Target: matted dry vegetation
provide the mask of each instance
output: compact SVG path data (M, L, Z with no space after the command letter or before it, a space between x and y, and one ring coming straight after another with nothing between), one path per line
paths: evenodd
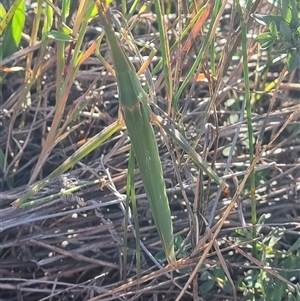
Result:
M217 187L205 177L200 176L191 161L174 145L167 146L159 133L157 137L172 211L175 234L187 239L186 244L199 230L200 242L196 247L193 237L191 247L179 267L189 267L184 273L179 273L171 266L160 271L146 254L142 251L142 280L136 281L135 240L131 225L129 229L127 265L123 263L124 210L121 204L125 201L128 155L130 144L126 131L117 134L88 156L62 177L52 182L36 194L33 199L56 194L89 181L98 180L96 184L38 205L23 209L12 209L11 203L29 189L27 185L44 143L55 109L56 62L54 54L56 50L54 43L48 47L46 59L40 76L43 80L41 86L35 85L28 94L27 106L22 109L18 115L14 114L24 89L22 72L3 74L2 91L0 95L0 147L6 156L6 164L2 163L1 188L1 254L0 277L1 301L27 300L175 300L189 278L200 257L204 260L200 272L226 266L234 283L251 268L255 269L263 267L264 263L256 260L234 239L238 236L235 230L242 227L241 217L245 218L246 226L252 220L247 183L240 196L240 214L236 205L223 223L214 245L205 258L201 257L214 231L205 234L205 220L209 220ZM272 142L257 163L257 215L267 214L267 219L261 234L261 240L269 235L271 227L279 226L284 233L278 244L278 250L287 250L296 240L300 225L299 120L300 90L298 69L287 76L281 84L271 106L274 90L267 94L262 91L264 85L258 82L255 73L251 75L252 92L261 90L262 97L253 107L253 127L256 138L264 126L262 147L268 145L279 132L279 137ZM210 161L221 176L228 164L223 150L230 146L239 127L240 131L229 174L226 178L231 185L231 197L235 193L237 181L242 179L249 164L248 148L243 142L247 129L246 120L229 125L229 119L239 114L240 102L234 107L228 107L227 99L235 98L243 100L243 72L240 58L229 56L234 43L240 32L237 20L230 24L231 5L224 12L216 39L218 52L217 59L225 52L224 60L227 64L217 97L212 96L207 81L199 82L191 89L192 82L180 100L181 113L176 121L185 127L187 137L200 153ZM44 164L39 178L43 179L88 139L116 120L118 113L117 89L115 80L93 56L80 67L61 120L66 120L79 103L86 103L79 115L73 116L68 127ZM153 256L162 249L151 217L138 170L136 170L136 185L141 239ZM158 51L159 47L154 14L150 12L141 15L137 29L132 31L137 41L152 41ZM25 66L28 54L38 55L41 43L28 47L29 31L23 37L21 50L0 62L1 66ZM254 36L263 29L252 20L249 42L249 65L252 71L267 63L266 53L256 51ZM221 283L216 282L214 288L205 295L205 300L245 300L241 293L225 293ZM186 205L186 199L192 204L198 201L199 195L205 202L204 219L199 215L193 218ZM268 84L277 78L282 70L284 61L278 61L269 67L263 78ZM219 221L232 201L230 197L219 200L214 218L214 225ZM202 123L209 97L215 98L215 110L210 113L209 121L214 127L204 127ZM197 38L182 71L187 72L199 47L201 38ZM96 20L89 27L85 40L87 47L98 35ZM187 289L182 300L194 300L192 285L200 285L202 280L198 279ZM166 109L163 86L157 93L159 106ZM270 5L261 1L259 12L270 12ZM285 281L293 291L299 278ZM176 25L170 29L170 39L176 39ZM109 51L104 42L101 48L107 59ZM149 68L154 67L159 58L159 51ZM199 253L193 257L187 256L197 248ZM274 277L278 277L278 271L270 269ZM27 16L29 30L31 17ZM181 179L177 177L176 171L180 171ZM178 161L174 169L173 158ZM174 18L169 24L177 24ZM287 121L288 126L280 131Z

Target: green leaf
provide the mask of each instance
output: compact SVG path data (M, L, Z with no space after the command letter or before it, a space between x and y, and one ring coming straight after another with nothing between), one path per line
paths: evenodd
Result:
M280 24L280 32L283 38L283 40L284 40L290 43L292 39L292 31L290 27L285 21L281 21Z
M62 23L62 27L63 33L65 33L67 35L71 35L72 33L72 29L69 27L63 22Z
M286 287L286 284L279 280L275 281L275 283L276 283L271 291L271 294L269 295L271 300L276 301L281 301L284 295Z
M69 0L64 0L66 1L62 1L62 8L61 12L63 17L63 21L64 20L69 16L70 6L71 1Z
M284 20L285 21L289 24L291 24L292 20L292 12L291 7L288 2L290 1L284 1L282 7L282 13Z
M291 10L292 16L292 18L291 22L292 28L295 28L299 26L299 19L298 15L299 11L297 8L297 4L296 4L295 0L291 0L289 1L290 3Z
M236 124L239 120L239 115L237 114L231 114L228 119L227 122L228 120L228 125Z
M289 253L295 251L296 251L300 249L300 236L296 241L288 250Z
M277 37L278 36L278 32L276 24L275 20L274 22L273 20L270 24L269 28L270 32L271 33L273 37Z
M222 154L223 156L228 157L230 153L231 146L227 146L229 147L225 147L222 152ZM235 147L234 146L233 155L235 155L237 148Z
M14 180L13 176L11 172L10 171L5 179L5 181L7 185L9 188L13 188ZM1 148L0 149L0 170L3 170L4 165L5 161L5 155Z
M43 27L43 34L45 34L51 30L53 22L53 9L50 5L46 3L45 14L45 19Z
M96 6L94 6L92 12L91 11L91 16L89 17L94 18L97 14L98 12Z
M267 33L262 33L257 36L256 40L261 44L263 44L269 42L273 42L274 40L274 39L273 35L269 32Z
M161 262L165 261L166 259L166 255L164 250L162 248L160 251L156 253L154 257L155 257L155 259Z
M246 237L246 233L245 232L242 228L239 228L235 230L236 233L244 237Z
M295 35L298 39L300 36L300 27L299 25L296 29L295 34Z
M62 32L58 32L58 31L53 30L51 31L46 34L48 38L63 42L73 42L75 39L73 37Z
M280 23L283 19L283 17L282 16L274 15L265 15L254 13L250 15L252 16L251 17L255 19L258 23L263 25L268 26L272 23L270 22L275 22L275 23L278 28Z
M286 229L279 228L276 228L272 229L268 236L263 241L267 243L267 240L269 240L268 245L269 247L273 248L277 243L283 236L284 234L284 230Z
M259 219L257 223L256 230L257 234L259 234L265 223L266 219L266 218L265 214L262 214Z
M22 0L16 0L11 6L7 13L5 14L1 20L0 25L0 36L2 36L5 30L13 17L15 12L19 5L21 1ZM1 7L3 8L1 13L3 14L3 10L4 12L5 10L4 6Z
M91 20L97 15L97 7L93 4L95 3L91 3L86 12L84 16L84 19L89 22Z
M296 299L290 291L288 294L288 301L298 301Z
M213 270L213 274L216 284L220 287L226 292L228 293L232 293L232 287L227 277L224 272L223 268L219 267L217 267Z
M237 104L237 99L233 98L230 98L226 100L226 106L230 107L234 105L236 102Z
M202 281L207 281L213 279L213 278L210 272L206 270L207 271L205 271L200 275L199 280Z
M0 4L0 21L5 17L6 13L6 11L3 5L2 4L1 2Z
M215 281L212 279L213 280L209 280L201 284L199 288L201 293L201 294L205 294L209 292L214 286L215 285Z
M176 236L174 239L174 244L176 253L179 249L181 251L177 253L177 259L184 258L189 255L188 254L190 249L190 245L185 243L184 239L180 236ZM183 271L181 270L180 270L181 272Z
M0 149L0 169L2 170L4 166L5 158L4 152L3 152L1 148Z
M300 55L299 50L300 52L299 48L297 51L290 52L287 56L287 63L288 71L290 72L300 67Z
M181 236L177 236L174 238L175 248L178 249L179 249L184 242L184 241Z
M12 25L11 30L12 28L12 37L14 42L17 48L19 45L21 40L22 32L24 27L25 21L25 1L23 0L22 2L21 0L16 10L12 19Z
M0 57L2 53L2 58L6 57L12 54L18 50L22 35L23 27L24 29L25 19L25 2L26 1L22 0L21 1L16 1L16 3L18 2L18 5L14 7L13 15L6 28L3 34L3 41L2 46L0 50ZM8 14L12 12L9 10Z
M262 44L261 44L260 48L263 50L270 48L274 45L275 41L274 40L272 41L268 41Z

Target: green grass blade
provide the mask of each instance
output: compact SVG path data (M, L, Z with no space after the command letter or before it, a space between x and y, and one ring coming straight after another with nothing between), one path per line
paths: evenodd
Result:
M1 21L0 24L0 35L1 37L4 31L7 27L9 23L14 16L17 9L21 2L24 2L21 0L16 0L11 6L9 10Z
M65 196L71 195L78 191L80 191L84 189L94 185L101 184L101 179L95 179L97 180L90 181L80 185L67 189L60 189L62 190L58 193L52 194L48 196L37 199L31 201L25 202L19 207L23 208L26 208L38 205L39 204L45 203Z
M134 151L149 202L149 205L152 212L153 218L163 244L168 261L173 263L175 260L174 247L174 241L171 214L168 202L161 163L159 156L158 149L153 129L150 122L150 107L139 102L133 109L122 107L122 113L124 118Z
M154 0L155 9L156 13L158 27L159 33L160 43L162 55L163 65L163 70L165 78L167 97L167 98L170 104L172 100L172 82L171 65L169 41L164 20L165 16L164 11L162 5L164 5L164 1L156 0ZM169 112L170 108L169 106L168 110Z
M134 148L131 148L129 156L128 170L127 185L127 189L126 187L127 193L127 200L131 200L132 204L133 214L134 220L134 224L136 235L136 261L137 279L141 278L141 258L140 237L139 225L138 214L137 203L134 185L134 177L135 157L133 149ZM129 201L127 205L128 207L129 205Z
M254 136L252 124L252 114L251 103L250 84L249 76L248 59L248 45L247 32L248 30L246 20L243 19L243 15L242 10L238 4L238 11L241 19L242 25L241 24L242 32L242 46L243 64L243 68L245 88L245 93L246 111L248 132L249 150L250 160L250 164L252 164L254 160L254 145L253 136ZM256 259L257 255L257 246L255 240L257 236L256 229L257 220L256 199L255 174L255 170L253 168L250 174L251 204L251 221L253 226L252 230L253 240L254 238L253 245L252 254ZM249 0L246 5L250 5Z
M157 144L150 119L151 114L151 110L147 102L147 96L142 88L135 71L134 67L116 40L115 33L112 27L112 22L107 2L94 0L99 12L100 19L109 42L116 74L119 93L119 98L121 110L130 138L147 196L154 221L165 251L168 262L175 263L174 240L171 213L169 206Z
M79 69L79 65L77 63L80 59L82 53L81 49L89 21L92 16L93 4L92 0L81 1L77 11L72 32L72 37L76 37L76 42L74 45L74 50L70 58L70 62L66 64L66 61L68 61L69 57L65 55L65 42L57 40L56 42L57 48L56 91L56 110L51 125L37 163L31 176L29 184L33 183L37 177L41 169L48 157L50 153L56 144L57 134L60 129L62 121L62 111L63 113L69 96L71 87L74 82L77 73ZM63 18L59 20L58 28L60 32L64 33L65 28L62 21L67 18L64 15ZM62 4L65 14L68 14L70 1L63 1ZM25 92L25 97L28 95Z

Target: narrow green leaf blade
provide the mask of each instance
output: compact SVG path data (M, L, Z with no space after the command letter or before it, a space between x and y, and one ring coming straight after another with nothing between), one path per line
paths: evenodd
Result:
M146 192L152 214L157 230L159 234L169 263L175 262L174 242L173 229L170 209L167 196L161 163L159 156L157 144L152 126L150 122L150 116L151 112L149 106L140 102L132 109L122 106L121 109L134 151Z
M5 17L0 24L0 32L3 32L1 27L4 26L3 30L5 30L3 34L3 41L2 46L0 51L3 58L13 53L19 49L19 45L20 43L25 22L25 0L16 1L15 2ZM4 23L9 20L9 24Z
M112 25L112 22L108 6L107 1L94 1L98 9L100 19L110 45L118 86L121 111L126 125L143 182L155 224L164 248L168 262L173 263L176 261L174 247L174 240L171 213L168 201L158 149L150 118L152 112L147 102L147 95L142 88L135 71L134 67L117 41Z
M57 30L53 30L47 33L46 34L48 38L53 39L57 41L66 42L73 42L74 40L75 39L71 36L62 32L56 31Z

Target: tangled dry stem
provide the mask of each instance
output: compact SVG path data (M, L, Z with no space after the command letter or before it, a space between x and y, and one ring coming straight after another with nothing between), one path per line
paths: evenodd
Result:
M3 300L113 300L156 299L175 300L206 248L214 231L205 231L215 199L217 187L198 173L193 164L174 146L167 149L161 135L157 136L173 216L175 234L189 239L200 230L198 243L192 239L193 258L188 256L176 266L159 269L146 253L142 253L142 279L136 280L136 249L133 223L129 228L127 246L127 260L124 267L124 210L126 178L129 144L126 132L119 133L65 175L53 182L35 195L35 199L59 193L64 190L94 179L100 179L99 183L76 192L26 209L14 209L9 205L28 189L27 184L42 147L44 137L54 112L55 66L53 53L55 48L49 47L49 56L41 71L45 81L40 91L36 88L30 92L27 108L19 112L12 124L14 110L23 91L21 80L15 73L5 76L0 100L1 110L1 123L0 144L3 151L8 150L6 180L14 173L14 182L2 180L1 205L1 244L0 287ZM215 112L208 116L214 127L204 129L201 124L211 91L205 82L197 85L188 99L181 100L184 111L181 121L191 142L200 136L195 148L209 160L213 159L214 168L222 175L228 163L221 152L231 145L235 134L239 130L235 153L226 179L231 184L244 177L249 157L243 140L247 131L246 121L229 125L228 118L240 113L226 106L226 99L236 96L243 90L241 63L232 61L225 73L220 90L215 98ZM266 236L271 226L285 227L285 234L281 243L283 249L288 249L291 243L288 236L300 226L299 214L300 210L299 193L300 189L299 160L299 110L277 140L263 153L256 167L256 171L266 174L257 186L257 215L268 214L264 232ZM41 178L53 170L83 143L117 118L118 106L115 81L94 58L89 58L78 73L62 118L66 118L78 103L86 101L86 106L77 117L72 116L68 133L54 149L42 170ZM207 251L201 270L211 270L218 266L227 267L233 280L247 269L264 267L234 242L235 230L249 225L251 218L249 196L245 194L239 198L243 214L236 207L222 224L222 228L215 241L215 247ZM283 91L277 97L271 112L267 115L271 96L266 94L255 108L253 119L254 134L257 138L264 124L263 146L268 144L286 121L299 107L299 73L295 72L278 88ZM136 184L141 237L151 255L159 252L161 247L149 210L138 171L136 171ZM40 43L32 47L24 47L21 51L2 61L1 65L24 65L27 53L40 49ZM200 196L205 200L204 218L197 217L197 226L186 201L193 203ZM231 198L218 201L212 224L216 225L231 202ZM209 300L222 300L227 297L216 286ZM282 63L277 63L267 76L269 82L277 76L276 72L282 69ZM191 300L193 296L192 289L187 289L183 299ZM253 54L249 59L249 65L255 67L256 58ZM181 177L177 177L174 168L174 158ZM90 84L101 74L97 87ZM151 31L153 27L146 25L149 21L145 15L145 28ZM187 70L193 59L191 55L186 66ZM183 273L176 272L180 268L189 268ZM256 86L253 75L251 79L253 90ZM253 26L253 34L261 29ZM219 33L227 38L226 31ZM294 283L285 280L292 288ZM225 29L227 22L225 17L223 23ZM253 46L255 41L250 39L249 43ZM219 50L224 47L220 41ZM157 94L163 97L163 91ZM145 38L150 37L146 31Z

